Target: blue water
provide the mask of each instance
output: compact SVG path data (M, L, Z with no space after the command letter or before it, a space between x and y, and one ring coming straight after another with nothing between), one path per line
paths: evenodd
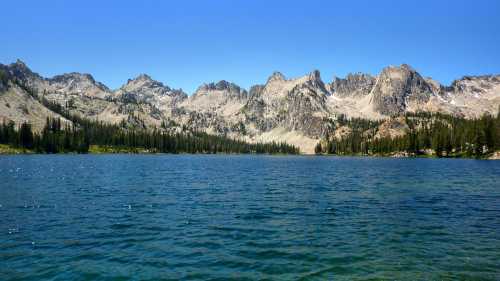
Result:
M92 155L27 155L23 156L0 156L0 280L308 280L500 280L500 161L428 159L352 158L288 156Z

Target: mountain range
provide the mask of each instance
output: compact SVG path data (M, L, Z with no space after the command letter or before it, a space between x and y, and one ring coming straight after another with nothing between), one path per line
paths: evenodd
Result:
M95 80L92 75L73 72L46 78L34 72L21 60L14 63L6 65L0 64L0 120L31 123L35 130L42 130L47 117L60 117L66 122L71 123L45 105L38 97L59 104L71 113L87 118L138 128L162 128L166 130L195 130L253 142L283 141L299 147L303 153L312 153L319 140L332 132L336 135L342 134L342 128L332 128L332 123L340 117L382 120L379 135L400 134L395 117L408 112L439 112L473 119L486 113L497 114L500 103L500 75L465 76L446 86L430 78L424 77L409 65L392 66L386 67L376 76L362 73L349 74L344 78L333 77L332 82L324 82L317 70L301 77L288 78L279 72L274 72L264 84L254 85L248 90L225 80L201 85L191 96L179 89L172 88L143 74L129 80L118 89L114 90Z

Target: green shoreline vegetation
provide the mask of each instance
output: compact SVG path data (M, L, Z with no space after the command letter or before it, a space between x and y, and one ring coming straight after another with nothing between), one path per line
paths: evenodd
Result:
M496 117L486 114L479 118L469 119L444 114L423 112L415 113L409 113L399 117L404 118L404 122L408 127L404 135L396 137L375 137L380 122L362 119L350 119L340 118L337 125L350 127L350 132L340 138L328 137L318 143L315 149L315 154L344 155L373 156L414 157L479 158L498 157L500 149L500 109Z
M0 154L61 153L90 153L94 154L113 153L191 153L212 154L216 153L231 154L300 154L299 148L283 143L260 143L252 144L222 136L211 135L201 132L168 133L164 130L129 129L125 123L114 125L86 119L70 114L59 105L45 101L57 112L73 122L73 126L63 122L58 118L47 118L45 128L39 133L34 133L30 124L26 123L17 126L12 122L0 124ZM341 138L327 137L318 143L315 149L316 155L360 156L450 158L475 158L479 159L500 158L500 111L496 117L486 114L479 118L469 119L436 113L411 113L397 118L404 118L404 123L408 125L408 130L404 135L396 137L374 137L380 122L369 120L340 118L332 125L337 127L347 126L351 130Z
M13 122L0 124L0 153L9 153L13 154L24 153L171 153L212 154L219 153L250 154L298 154L299 150L295 147L284 143L249 143L221 136L210 135L202 132L170 133L158 130L134 130L122 128L118 125L107 124L100 122L80 119L79 128L75 128L66 123L64 126L60 118L52 119L47 117L47 122L41 133L33 133L30 123L23 123L17 128Z

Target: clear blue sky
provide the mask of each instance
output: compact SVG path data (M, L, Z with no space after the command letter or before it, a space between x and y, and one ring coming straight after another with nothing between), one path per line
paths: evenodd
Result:
M386 65L408 63L426 76L430 76L446 84L464 75L500 73L500 1L475 0L471 1L317 1L225 0L173 1L18 1L3 1L0 19L0 63L10 63L19 58L24 61L35 71L45 76L74 71L90 73L98 80L115 89L140 73L146 73L172 87L182 88L190 94L201 83L226 79L247 88L254 83L264 83L272 71L279 70L289 77L304 75L316 68L321 71L323 80L330 81L333 75L340 76L359 71L376 74Z

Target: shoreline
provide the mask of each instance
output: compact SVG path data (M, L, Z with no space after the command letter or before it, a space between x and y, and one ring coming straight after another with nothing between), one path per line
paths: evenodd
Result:
M152 152L127 152L123 151L117 152L100 152L78 153L72 152L50 153L40 153L32 151L20 151L16 149L12 151L0 151L0 156L33 155L198 155L243 156L247 155L262 156L281 156L285 157L292 156L315 157L328 157L351 158L379 158L402 159L441 159L474 160L500 160L500 158L494 153L482 158L468 157L441 157L425 155L413 156L402 156L380 155L359 155L355 154L349 155L325 154L289 154L249 153L174 153Z
M340 157L349 157L372 158L382 158L405 159L460 159L483 160L500 160L500 151L488 154L483 157L469 157L457 155L440 157L433 155L411 155L403 156L396 154L337 154L312 154L318 156L323 156L327 157L331 156Z
M469 157L458 155L439 157L434 155L426 154L412 155L399 152L395 152L390 154L309 154L305 153L293 154L275 153L277 154L267 153L184 153L155 152L140 148L134 149L128 149L113 147L101 147L92 145L88 152L88 153L64 152L56 153L40 153L32 150L21 148L16 148L9 145L0 144L0 155L76 155L80 154L85 155L110 155L114 154L145 155L257 155L280 156L303 156L326 157L348 157L371 158L396 158L415 159L419 158L440 159L461 159L484 160L500 160L500 151L493 152L479 158L475 157Z

